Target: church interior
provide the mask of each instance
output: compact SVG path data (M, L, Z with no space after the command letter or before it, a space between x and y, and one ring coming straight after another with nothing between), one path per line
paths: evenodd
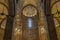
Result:
M0 40L60 40L60 0L0 0Z

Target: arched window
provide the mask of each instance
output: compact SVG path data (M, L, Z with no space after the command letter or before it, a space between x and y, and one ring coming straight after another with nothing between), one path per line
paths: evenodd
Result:
M55 25L57 35L58 39L59 40L60 40L60 35L59 37L60 33L60 7L59 3L60 5L60 0L53 0L55 1L51 0L51 13L52 13Z
M0 40L3 40L4 36L5 28L8 15L8 2L4 0L0 0Z

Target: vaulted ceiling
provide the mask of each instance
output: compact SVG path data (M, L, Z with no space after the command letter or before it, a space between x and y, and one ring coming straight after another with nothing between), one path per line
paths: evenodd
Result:
M39 11L40 13L39 13L39 18L40 20L38 24L39 24L39 33L41 34L39 36L40 36L40 40L47 40L48 38L47 37L48 35L47 35L47 29L46 29L47 27L46 26L48 25L46 24L46 18L45 19L44 11L41 5L40 5L40 8L38 8L39 3L38 3L39 1L36 0L20 0L20 2L19 2L21 5L22 8L25 6L29 4L32 4L32 5L36 6L37 9L39 9ZM6 19L8 14L8 9L9 9L9 6L8 6L8 0L0 0L0 40L3 40L3 36L4 36L4 29L5 29L5 25L6 25ZM54 22L55 23L56 31L57 32L58 38L60 40L60 36L59 35L60 35L60 5L59 5L60 4L60 1L57 0L51 0L51 12L53 16ZM21 24L21 12L20 12L20 7L19 4L16 7L18 8L16 10L15 20L14 20L14 40L20 40L22 34L22 28L21 25L23 25ZM26 9L23 11L23 15L25 15L25 16L29 16L29 17L33 15L34 16L34 14L28 15L28 14L24 14L27 13ZM35 12L33 12L33 11L31 12L32 13L32 12L36 14L36 10L34 8ZM31 11L31 9L28 9L28 11ZM46 35L47 35L47 36Z

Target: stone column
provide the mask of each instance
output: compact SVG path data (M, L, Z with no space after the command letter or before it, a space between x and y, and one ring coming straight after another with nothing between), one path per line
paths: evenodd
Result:
M49 35L49 40L58 40L57 37L56 31L54 23L53 17L51 13L51 5L50 4L51 0L44 0L44 9L46 18L48 31Z
M4 39L2 40L12 40L12 35L13 25L15 13L15 0L8 0L9 4L9 8L8 13L6 25L4 36Z

